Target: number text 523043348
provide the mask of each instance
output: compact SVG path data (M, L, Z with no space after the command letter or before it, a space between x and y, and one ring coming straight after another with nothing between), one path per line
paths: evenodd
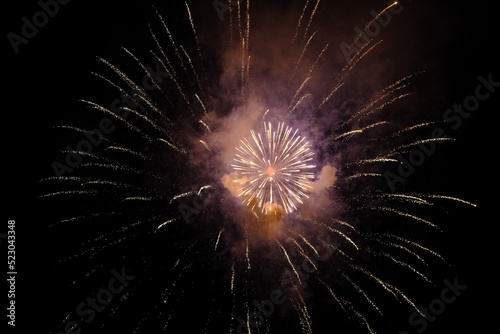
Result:
M8 220L8 226L7 233L5 236L7 240L7 273L8 291L7 296L9 301L8 304L7 313L8 325L15 326L16 314L16 278L17 274L16 265L16 235L15 230L16 224L15 220Z

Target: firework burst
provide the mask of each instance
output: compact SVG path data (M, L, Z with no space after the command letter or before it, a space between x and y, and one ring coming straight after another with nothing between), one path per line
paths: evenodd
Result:
M413 75L408 75L388 85L355 107L346 107L334 99L347 83L357 64L370 54L381 42L372 40L360 47L347 64L328 77L328 85L319 91L312 86L317 76L321 78L321 64L329 45L321 45L312 57L317 32L311 28L321 2L307 0L290 37L292 53L288 70L278 70L282 82L275 87L287 87L286 91L272 92L263 109L255 108L253 97L264 91L257 89L259 58L250 53L250 1L229 1L228 50L230 60L223 71L207 72L193 13L186 4L186 22L190 29L192 47L179 42L158 11L156 22L158 29L149 28L153 47L149 52L150 65L128 49L124 49L125 58L131 59L142 75L134 79L109 61L99 58L111 75L93 74L121 95L121 102L109 106L86 100L81 101L90 109L112 119L117 129L100 137L100 148L90 152L80 149L67 152L83 161L72 174L45 178L41 182L52 186L40 197L44 200L78 198L79 203L88 203L85 211L61 219L51 227L58 230L82 222L91 227L73 253L60 259L58 265L80 264L77 279L71 278L72 283L84 281L113 264L117 253L134 269L138 278L110 309L108 321L95 330L133 329L133 333L166 332L174 330L209 333L221 332L240 333L241 329L275 332L274 322L287 323L293 313L296 327L308 334L314 331L314 296L329 296L325 309L357 321L353 326L348 320L345 328L375 333L374 320L386 314L385 301L389 298L398 308L402 303L413 312L420 312L409 293L397 285L410 275L427 284L433 281L424 270L433 261L441 262L443 257L422 242L409 237L414 230L435 231L438 225L418 213L445 199L474 206L469 202L450 196L410 192L387 192L383 170L400 163L395 157L420 144L451 139L437 138L408 142L407 134L435 123L429 122L401 126L393 123L385 112L410 95L408 91ZM274 320L254 320L262 305L256 300L267 300L270 291L278 291L288 300ZM90 130L64 125L60 129L89 136ZM298 129L315 128L318 135L303 137ZM114 316L123 308L129 312L117 326ZM204 319L185 323L186 315L197 314ZM262 132L252 130L266 118L274 121L264 123ZM377 18L392 7L395 3L380 11ZM263 115L249 112L257 109L266 111ZM315 176L316 166L323 166L321 173ZM217 199L208 195L212 190L217 192ZM62 317L64 322L71 317L71 313ZM286 214L278 214L277 206Z
M259 208L267 214L266 203L281 205L288 214L296 209L296 203L302 203L301 197L307 197L306 193L311 189L311 181L314 177L313 169L315 166L311 164L313 153L310 149L309 142L303 137L297 135L298 130L293 131L291 127L285 127L283 123L278 123L277 129L273 132L272 123L264 123L264 135L251 131L252 140L243 139L236 155L235 162L232 166L234 170L239 172L246 178L239 196L244 198L243 203L249 205L252 209Z

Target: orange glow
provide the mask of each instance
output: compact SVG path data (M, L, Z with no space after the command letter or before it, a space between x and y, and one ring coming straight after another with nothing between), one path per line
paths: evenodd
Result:
M267 173L269 177L273 177L274 176L276 171L275 170L273 167L269 166L267 170Z

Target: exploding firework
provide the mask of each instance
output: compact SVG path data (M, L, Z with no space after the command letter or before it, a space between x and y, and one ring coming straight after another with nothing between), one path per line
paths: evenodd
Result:
M288 214L296 209L296 203L302 203L301 198L307 197L306 193L311 189L310 183L314 176L312 170L315 166L310 164L313 154L310 149L309 144L305 138L297 135L298 130L293 131L290 127L286 127L280 122L274 132L271 123L264 123L264 137L251 130L252 142L245 138L241 141L242 146L238 148L235 160L236 164L232 165L235 170L240 172L245 178L240 196L244 198L243 203L249 205L252 209L259 208L267 214L266 203L282 205Z
M311 27L321 3L306 1L289 38L293 53L286 71L278 68L279 86L287 88L285 92L257 88L264 80L257 74L266 72L265 62L251 52L250 1L229 1L228 49L222 71L207 71L194 19L187 3L185 13L191 43L179 42L160 13L149 30L153 47L148 53L149 64L127 48L123 55L135 64L126 70L103 58L98 59L110 74L92 73L120 95L119 102L108 104L82 100L89 109L105 115L105 130L100 134L69 124L59 127L99 142L95 150L85 150L85 144L64 152L81 161L71 175L59 175L41 180L52 187L41 198L71 200L88 204L82 211L61 219L50 227L67 234L67 226L84 231L82 241L57 264L79 267L70 285L82 283L115 265L118 256L137 278L109 309L109 318L96 326L96 331L126 330L140 333L173 331L215 333L240 333L243 327L249 332L281 332L280 326L291 321L302 333L313 333L316 311L316 301L332 313L345 315L343 326L350 331L376 332L374 323L396 304L422 314L408 292L397 285L411 277L427 284L433 281L424 270L430 263L443 261L443 256L412 236L436 231L438 225L418 213L442 200L473 204L451 196L411 192L388 192L382 171L400 164L396 157L419 145L452 140L448 137L408 141L408 133L435 124L431 122L403 125L391 123L390 113L383 113L411 94L408 89L414 75L404 76L354 106L335 100L356 68L381 42L372 40L359 47L362 31L352 42L358 48L347 64L322 78L321 64L329 46L311 47L318 35ZM71 312L62 316L64 328L75 315ZM316 80L329 83L319 90L311 85ZM252 130L266 119L262 133ZM138 68L141 74L134 78L127 72ZM185 316L195 314L200 317L186 323ZM303 136L298 129L305 129L317 129ZM376 18L397 4L393 3L381 11ZM268 110L263 115L251 110ZM281 304L282 310L272 313Z

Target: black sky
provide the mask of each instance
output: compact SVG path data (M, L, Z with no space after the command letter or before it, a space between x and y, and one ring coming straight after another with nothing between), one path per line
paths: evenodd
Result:
M122 56L121 46L139 49L148 34L147 25L154 17L153 4L162 13L171 27L187 27L183 1L100 2L95 0L70 2L60 7L58 12L16 55L7 38L9 32L20 33L24 16L29 17L41 9L35 0L4 3L4 94L3 123L4 135L3 174L5 179L2 232L6 229L7 219L15 219L17 223L18 271L18 327L11 333L27 333L26 328L42 328L44 332L55 329L51 309L62 307L53 303L60 299L60 291L52 284L53 252L58 250L57 240L69 237L50 235L47 226L54 215L35 198L40 195L39 179L54 174L50 164L61 155L56 152L68 142L52 127L74 121L93 126L92 120L86 119L78 100L90 97L102 97L89 72L96 69L96 55L111 59ZM478 204L475 210L461 209L461 215L450 213L454 220L445 222L445 241L451 269L468 288L424 333L453 333L469 326L475 332L486 332L495 321L495 308L497 297L494 267L497 263L496 236L498 216L490 213L497 196L497 116L500 87L457 130L448 132L458 140L451 144L445 144L410 178L409 183L419 189L460 197ZM405 8L379 36L385 41L373 56L378 67L368 70L369 62L361 67L371 74L364 79L368 82L381 83L380 76L386 76L389 81L416 71L427 70L424 79L419 82L423 91L415 94L419 109L409 108L411 112L427 113L429 119L441 117L446 110L473 93L478 83L478 76L486 77L490 74L499 82L498 59L498 28L494 23L496 8L492 4L449 1L407 0L402 2ZM384 8L385 1L324 1L318 21L332 29L320 32L322 38L332 40L332 56L342 57L338 43L353 40L355 26L362 27L370 18L370 11ZM215 45L228 20L221 22L211 0L188 1L198 26L198 33L208 45ZM300 13L301 1L258 1L252 2L252 15L274 16L277 27L287 12Z

